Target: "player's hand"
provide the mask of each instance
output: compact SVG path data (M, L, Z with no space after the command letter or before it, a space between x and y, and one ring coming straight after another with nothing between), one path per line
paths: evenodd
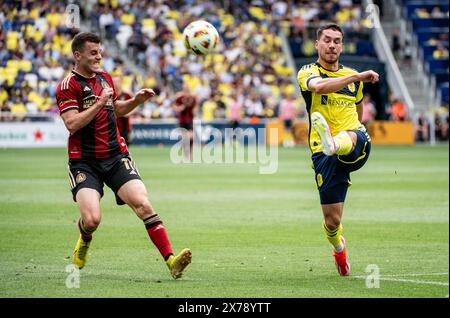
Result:
M111 88L104 88L99 98L98 97L98 101L101 105L105 105L109 99L113 96L114 90Z
M153 91L154 90L149 88L145 88L138 91L134 98L137 103L140 104L144 103L146 101L150 98L156 95L157 94Z
M361 81L366 82L375 83L379 81L379 74L371 70L367 70L369 71L366 71L359 73L359 76Z

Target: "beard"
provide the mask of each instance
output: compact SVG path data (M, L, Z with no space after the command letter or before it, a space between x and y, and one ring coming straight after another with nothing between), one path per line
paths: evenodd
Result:
M324 60L326 63L333 64L337 62L338 62L339 56L339 54L335 53L337 55L330 56L330 55L326 53L321 56L322 60Z

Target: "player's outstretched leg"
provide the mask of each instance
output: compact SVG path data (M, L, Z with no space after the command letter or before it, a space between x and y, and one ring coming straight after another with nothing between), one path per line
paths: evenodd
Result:
M327 155L327 156L331 156L335 154L336 150L336 146L328 125L324 117L318 112L311 113L311 123L313 127L318 134L321 140L323 153Z
M188 248L184 248L177 256L171 255L166 262L173 278L177 279L181 277L184 270L191 262L192 258L192 253L190 249Z
M343 236L341 236L341 246L343 246L342 250L338 253L335 249L333 252L333 255L335 259L335 263L338 271L341 276L346 276L350 275L350 265L347 259L346 250L345 240Z

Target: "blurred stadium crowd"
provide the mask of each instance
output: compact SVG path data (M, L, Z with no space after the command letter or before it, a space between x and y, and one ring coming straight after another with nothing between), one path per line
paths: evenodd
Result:
M274 0L186 0L180 1L158 0L120 0L36 1L24 0L20 1L2 1L0 17L0 94L1 120L18 120L45 113L57 113L54 97L57 83L73 66L70 44L72 37L79 31L67 25L66 12L68 4L73 3L79 6L81 18L81 30L100 33L104 40L103 68L112 75L122 78L123 91L135 92L142 87L153 87L158 96L140 107L133 115L133 121L147 122L157 118L167 119L176 117L171 106L184 81L189 83L190 88L199 98L199 117L205 121L229 117L231 107L239 107L242 119L254 121L281 116L280 105L294 104L296 118L305 119L307 114L303 103L296 93L295 70L290 67L283 51L282 35L291 43L297 43L298 54L305 56L315 56L313 30L323 20L334 21L342 25L346 31L348 40L343 53L366 55L374 55L373 47L365 36L370 25L358 0L309 1L305 0L278 1ZM216 53L205 57L198 57L186 51L181 33L187 24L200 18L207 20L218 29L221 39ZM393 120L397 114L392 110L396 100L386 106ZM367 116L369 121L376 117L369 104ZM448 73L448 42L446 48L447 65ZM370 104L370 96L366 100Z

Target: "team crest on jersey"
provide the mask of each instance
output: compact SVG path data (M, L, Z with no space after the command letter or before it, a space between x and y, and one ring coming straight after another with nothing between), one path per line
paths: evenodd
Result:
M353 93L354 91L355 93L355 84L354 83L350 83L347 87L348 87L349 91Z
M101 80L101 85L103 89L108 88L110 88L110 86L108 82L104 80Z
M111 98L109 98L105 105L107 109L113 110L113 99ZM101 80L101 85L103 89L110 88L111 88L111 87L107 81L103 80Z
M87 178L85 174L83 173L79 173L78 175L77 173L76 179L76 183L79 183L77 184L84 182L86 179Z

